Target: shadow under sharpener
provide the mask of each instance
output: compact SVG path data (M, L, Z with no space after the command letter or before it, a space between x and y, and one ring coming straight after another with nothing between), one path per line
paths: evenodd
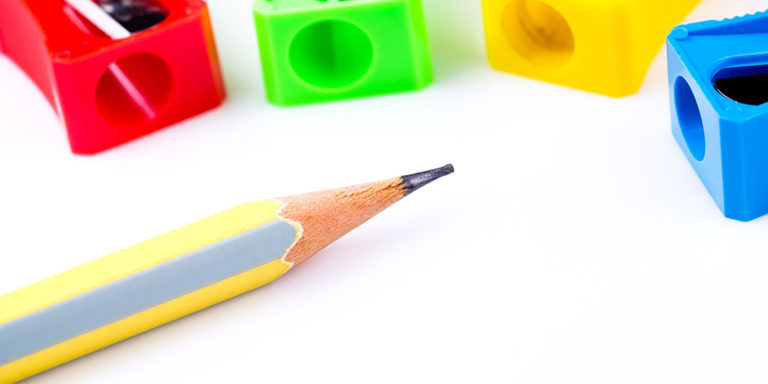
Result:
M768 54L765 47L768 36L768 16L765 12L738 18L685 25L675 28L668 37L668 66L673 134L696 172L726 217L747 222L768 213Z
M122 40L112 40L61 0L0 0L0 50L14 60L40 88L66 125L72 151L78 154L94 154L132 140L218 106L226 98L206 3L200 0L158 0L154 2L168 12L160 23Z
M295 105L421 89L432 82L433 75L423 11L421 0L255 0L254 13L268 101L278 105Z
M494 69L587 91L617 97L632 95L640 89L650 65L662 47L664 39L670 29L681 22L686 15L700 0L482 0L483 15L489 62Z

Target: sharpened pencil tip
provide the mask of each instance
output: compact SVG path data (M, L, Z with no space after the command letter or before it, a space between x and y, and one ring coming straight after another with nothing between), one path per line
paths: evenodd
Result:
M405 194L409 194L438 179L444 176L454 173L454 168L452 164L449 164L442 167L418 173L401 177L403 181L403 188L408 192Z

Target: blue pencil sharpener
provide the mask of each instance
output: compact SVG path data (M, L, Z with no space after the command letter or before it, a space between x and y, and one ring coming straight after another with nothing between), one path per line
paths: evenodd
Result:
M667 40L669 79L673 134L700 178L726 217L747 222L768 213L768 15L764 12L720 21L710 21L679 26L672 30Z

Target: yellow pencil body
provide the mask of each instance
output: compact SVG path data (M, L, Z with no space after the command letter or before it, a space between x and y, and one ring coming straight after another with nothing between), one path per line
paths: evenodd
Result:
M13 383L258 287L269 283L410 193L454 171L452 164L440 168L377 182L242 205L0 297L0 384Z
M275 200L242 205L0 297L0 384L15 382L253 289L275 280L292 266L284 260L285 254L295 245L302 233L300 225L278 217L283 203Z

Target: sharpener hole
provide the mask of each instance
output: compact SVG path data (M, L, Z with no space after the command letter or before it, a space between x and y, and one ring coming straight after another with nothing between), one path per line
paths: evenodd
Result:
M678 77L675 82L674 89L674 102L678 120L684 140L692 157L698 161L702 161L705 155L706 149L706 144L703 123L699 107L697 101L689 84L683 77Z
M731 67L723 69L716 73L713 79L714 86L720 94L729 99L742 104L757 106L768 102L768 65L753 65L749 66Z
M571 59L575 46L573 32L565 19L556 9L541 0L515 0L507 5L502 17L502 28L508 42L514 50L527 60L535 65L553 67L564 65Z
M366 32L356 25L346 21L333 19L315 22L301 29L292 39L289 49L289 59L290 65L296 75L306 82L317 87L330 89L344 87L354 84L365 76L372 66L374 54L373 44Z
M155 26L161 23L168 17L169 13L168 9L157 0L96 0L96 3L106 12L126 29L132 33L140 32Z
M155 120L166 104L170 96L173 83L171 70L167 64L159 57L149 54L137 54L120 59L111 64L102 76L98 83L95 96L97 109L104 120L115 126L125 126Z
M169 15L169 11L166 7L155 0L94 0L106 13L131 33L136 33L153 27L165 21ZM62 10L66 17L80 30L87 35L103 38L109 37L95 25L90 20L79 13L68 4L62 3Z

